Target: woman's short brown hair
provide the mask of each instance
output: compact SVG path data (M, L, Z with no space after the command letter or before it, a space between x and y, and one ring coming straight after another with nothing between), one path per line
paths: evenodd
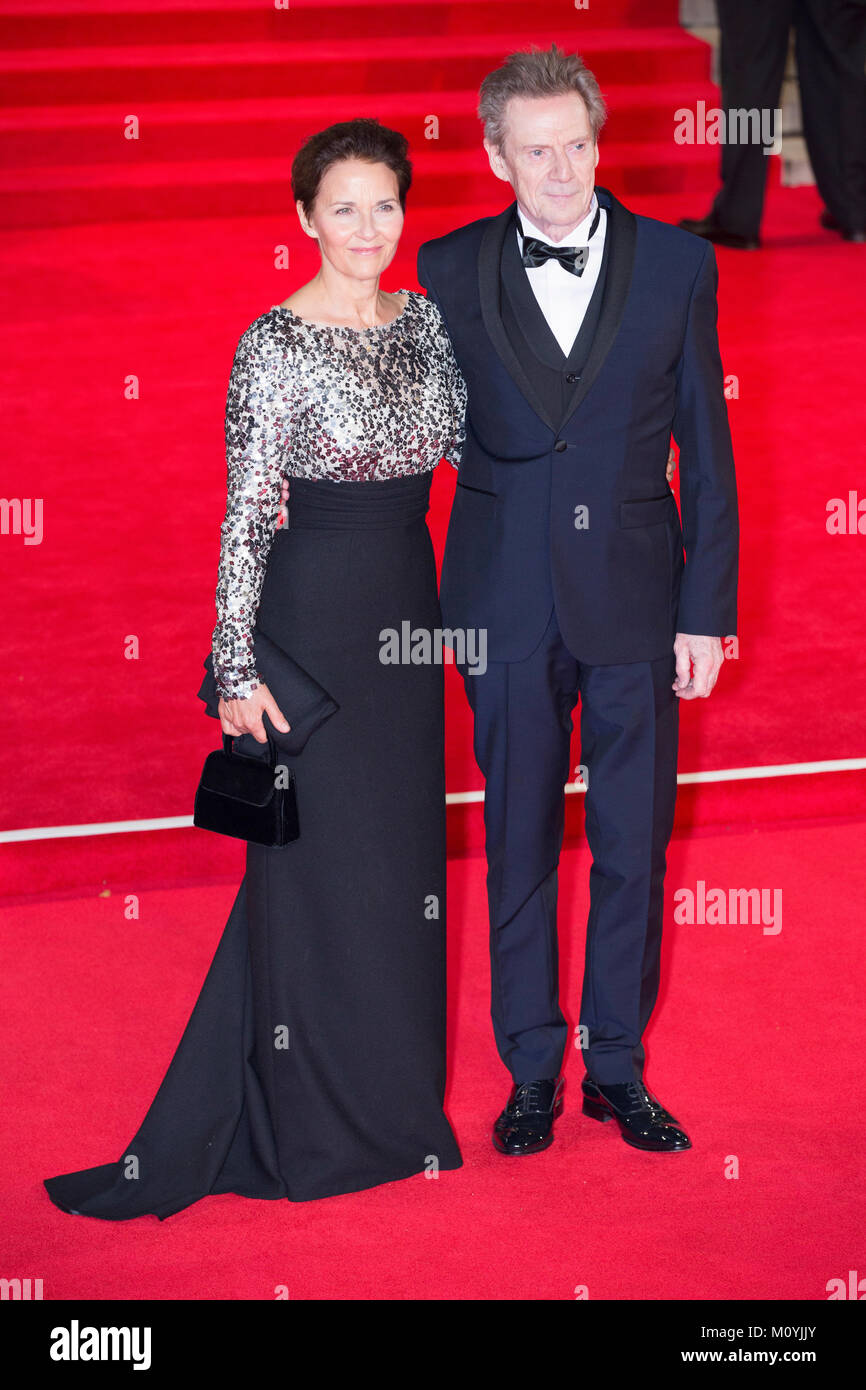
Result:
M406 198L412 179L412 167L408 155L408 140L399 132L382 125L377 119L363 117L333 124L309 137L295 155L291 170L291 186L294 199L301 202L306 216L310 216L322 179L329 168L344 160L357 159L386 165L396 175L400 205L405 212Z

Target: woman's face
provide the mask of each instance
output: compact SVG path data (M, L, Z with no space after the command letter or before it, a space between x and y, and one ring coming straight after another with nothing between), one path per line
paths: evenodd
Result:
M323 259L341 273L354 279L365 280L378 278L393 259L403 227L403 211L399 202L397 176L387 165L354 159L333 163L322 178L310 216L306 217L299 201L297 207L302 226L307 233L318 240Z

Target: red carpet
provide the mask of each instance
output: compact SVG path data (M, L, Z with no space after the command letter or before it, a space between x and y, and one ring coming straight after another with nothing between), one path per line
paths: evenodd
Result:
M0 119L7 202L3 383L15 432L4 465L4 495L44 499L44 537L38 546L4 536L2 554L17 594L4 616L9 727L40 730L40 776L21 778L16 739L0 746L1 829L188 815L202 760L216 737L195 696L215 617L213 595L225 482L222 418L233 347L249 322L315 271L314 249L297 229L286 182L291 153L303 132L354 111L377 113L408 131L418 172L392 285L413 286L419 241L503 205L507 194L485 169L473 107L476 82L510 47L553 37L581 45L612 105L597 177L637 209L670 221L707 207L716 178L716 149L672 143L673 113L680 105L718 98L708 80L709 50L677 26L675 0L621 1L581 13L561 0L544 9L548 35L523 4L427 2L396 7L367 0L344 4L305 3L274 14L244 0L174 7L129 0L42 0L39 6L6 6L5 103ZM859 485L849 443L866 431L860 364L866 296L861 250L818 228L816 192L772 187L760 254L720 252L720 331L725 368L739 383L730 407L740 488L743 532L739 658L728 662L711 702L684 710L680 767L686 772L859 756L866 710L866 647L849 639L859 629L866 551L857 536L826 534L826 504ZM235 848L190 831L160 831L124 846L120 837L7 845L5 892L64 891L135 877L142 887L236 872ZM681 789L679 829L866 813L866 773ZM451 793L480 790L463 687L448 673L448 786ZM480 845L480 812L476 805L450 808L452 850ZM439 467L430 522L440 553L453 484L452 470ZM141 114L141 139L120 140L117 125L130 110ZM273 270L274 249L286 243L290 266ZM430 113L439 119L439 140L423 138ZM569 833L579 827L576 798L569 798ZM58 711L36 716L49 691Z
M862 985L866 960L861 905L866 889L861 825L834 826L678 842L670 859L669 891L706 884L783 890L782 929L768 936L760 924L668 926L663 954L663 994L647 1039L647 1081L692 1133L694 1148L684 1155L643 1155L579 1112L580 1057L574 1050L567 1063L566 1107L552 1149L531 1158L510 1161L493 1152L487 1133L509 1087L490 1033L482 859L453 861L448 871L452 1077L446 1106L464 1155L463 1169L313 1203L257 1202L227 1195L206 1199L162 1224L150 1216L126 1224L71 1218L53 1208L40 1185L43 1176L114 1159L129 1140L161 1079L201 984L235 893L230 887L142 893L139 921L125 921L122 896L4 909L2 923L3 1055L17 1060L7 1089L0 1153L5 1269L44 1277L44 1298L273 1299L276 1285L288 1285L291 1299L573 1299L576 1286L587 1285L590 1299L825 1299L827 1281L860 1267L866 1210L862 1180ZM588 861L584 851L565 855L562 882L563 999L566 1016L575 1024L580 996ZM740 1177L726 1177L735 1158Z
M520 0L296 0L283 12L246 0L5 0L2 21L0 148L4 194L2 380L7 424L1 494L43 500L44 537L1 536L5 736L0 743L0 830L189 815L202 760L218 738L195 696L211 634L225 471L222 411L234 347L247 324L315 272L314 251L297 229L287 184L291 155L305 133L352 114L374 114L410 136L416 172L403 242L385 288L414 287L418 243L504 205L508 192L486 171L474 109L477 82L511 48L555 40L585 55L612 106L596 177L636 211L668 221L706 212L716 183L717 150L672 143L675 109L718 100L706 47L678 28L676 0L610 0L578 12L569 0L533 7ZM865 772L835 773L682 786L671 858L662 997L648 1039L648 1081L694 1136L690 1154L659 1158L634 1152L579 1112L580 1055L570 1057L565 1112L551 1151L521 1162L498 1158L487 1137L508 1085L489 1032L483 860L452 859L449 884L452 1079L447 1107L465 1155L463 1170L303 1206L212 1197L165 1223L75 1221L50 1206L41 1178L114 1158L134 1131L166 1068L213 954L243 870L243 846L186 828L0 845L4 1056L14 1058L0 1146L5 1273L44 1278L45 1297L270 1299L280 1284L296 1299L570 1299L585 1285L591 1299L826 1299L827 1281L862 1266L862 1022ZM718 252L721 354L738 391L730 403L742 518L740 653L726 664L712 699L682 709L682 773L864 757L866 646L861 638L866 539L826 531L827 502L863 491L865 251L821 229L815 189L781 189L774 159L761 252ZM783 928L673 924L673 893L699 883L782 892ZM565 856L560 900L565 1013L577 1020L589 860L579 837ZM448 671L448 792L480 791L463 690ZM443 465L435 476L431 528L440 555L455 476ZM448 810L453 850L480 844L478 803ZM582 800L570 796L568 833L581 836ZM139 919L124 917L126 895L140 897ZM123 138L129 114L139 117L138 140Z
M314 269L286 218L105 225L4 233L8 309L3 326L6 392L16 440L3 465L5 495L44 497L44 540L38 546L5 536L1 555L17 597L4 613L8 726L39 742L40 776L20 777L18 737L0 743L1 829L189 814L198 773L216 734L195 696L212 629L219 524L224 506L222 415L231 355L242 328ZM866 315L862 252L816 227L820 204L814 190L772 188L765 228L766 249L754 254L719 251L721 340L725 370L739 379L739 399L730 401L742 514L740 656L726 665L712 699L683 710L680 768L689 771L863 756L866 715L866 646L860 641L866 553L862 537L826 533L826 502L859 487L858 463L850 443L866 433L866 398L861 388L862 324ZM233 848L189 831L160 831L133 848L120 837L5 846L5 891L12 894L114 883L165 884L236 870ZM755 823L866 811L863 773L681 789L679 825ZM449 671L448 786L454 793L482 786L472 754L469 713L459 681ZM391 283L414 286L414 251L420 239L482 209L445 208L411 214ZM453 484L452 470L439 466L431 526L440 548ZM478 844L477 807L452 809L453 845ZM681 195L650 200L652 215L702 211L703 200ZM268 269L269 248L288 235L292 248L292 273ZM128 372L140 377L140 400L122 399ZM139 638L138 660L123 658L129 635ZM51 714L36 714L51 691Z

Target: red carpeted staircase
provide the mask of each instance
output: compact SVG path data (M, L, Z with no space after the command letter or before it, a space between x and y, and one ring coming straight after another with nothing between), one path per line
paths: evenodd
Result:
M3 93L0 134L7 226L42 226L121 219L230 216L286 211L290 157L303 136L336 120L367 113L400 127L412 141L417 174L413 206L488 202L492 191L475 112L478 83L512 48L554 42L579 51L596 74L612 111L604 136L605 178L622 195L713 188L716 160L712 148L672 145L673 112L681 105L714 98L708 79L708 49L677 26L677 0L610 0L579 11L570 0L552 0L541 10L520 0L422 0L397 6L376 0L296 0L280 11L249 0L218 0L188 5L122 0L67 0L33 4L5 5L0 80ZM124 134L131 117L138 122L137 139ZM438 119L437 138L430 138L429 116Z

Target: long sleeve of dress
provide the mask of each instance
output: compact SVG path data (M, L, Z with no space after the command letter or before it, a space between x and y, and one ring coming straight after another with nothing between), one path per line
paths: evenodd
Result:
M216 597L217 621L212 640L214 675L221 698L246 698L260 683L254 659L252 631L280 503L281 477L286 468L287 442L291 432L292 410L285 344L274 339L265 317L252 324L240 338L234 357L227 394L225 424L227 479L227 506L222 526Z
M451 442L443 457L456 468L459 468L466 436L465 422L468 394L466 385L449 343L448 350L450 357L449 375L451 382L451 389L454 430Z
M450 411L450 438L441 456L458 469L465 440L465 420L468 396L466 384L456 360L446 326L439 307L428 294L426 306L437 322L437 336L448 387Z

